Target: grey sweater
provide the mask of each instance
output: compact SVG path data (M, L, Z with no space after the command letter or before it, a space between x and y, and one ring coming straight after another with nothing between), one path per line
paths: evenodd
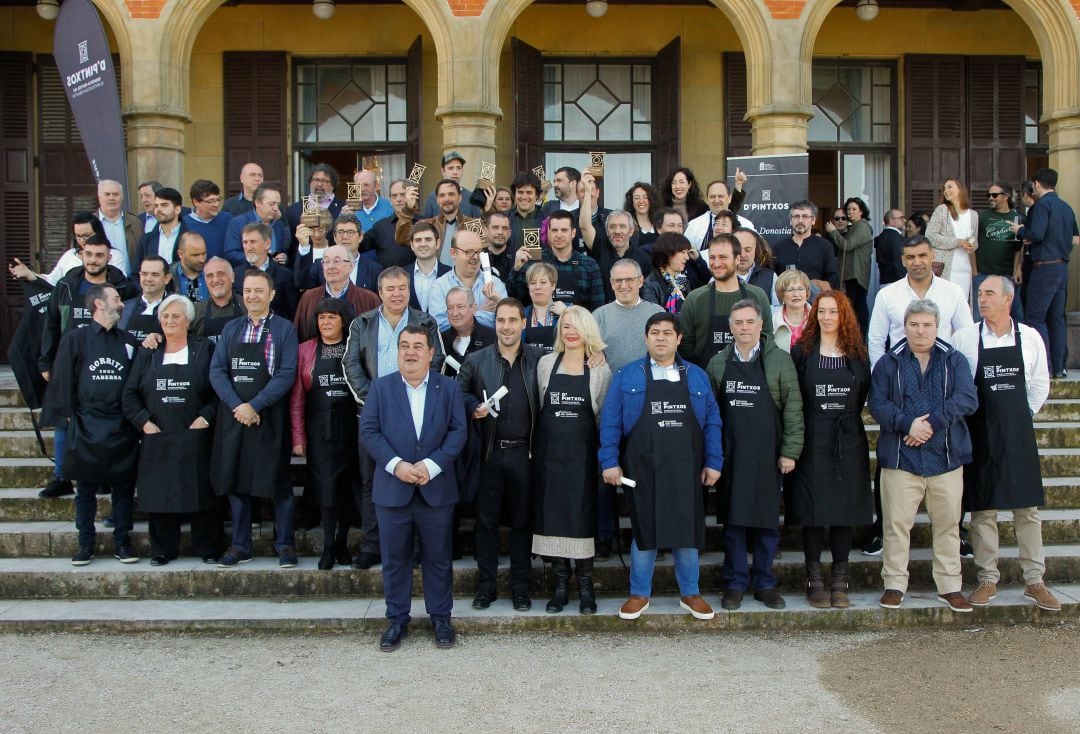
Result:
M604 351L609 366L613 375L628 364L645 356L646 352L645 339L645 324L651 315L665 311L661 306L641 299L636 306L628 308L616 302L609 303L596 310L593 314L599 326L602 339L607 345Z

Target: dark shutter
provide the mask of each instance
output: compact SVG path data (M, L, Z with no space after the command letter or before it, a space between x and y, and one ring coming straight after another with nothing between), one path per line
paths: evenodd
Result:
M286 107L289 96L288 89L287 57L285 52L271 51L258 52L245 51L241 52L223 52L223 82L227 195L232 196L240 193L239 175L244 163L255 162L262 167L266 182L284 183L287 169L287 150Z
M725 52L724 57L725 91L725 124L726 136L725 155L729 157L752 155L752 124L745 119L748 107L747 98L748 85L745 58L741 52Z
M945 178L966 179L966 112L964 58L960 56L934 56L908 55L904 57L905 81L905 105L907 117L905 146L906 202L909 211L931 211L940 199L940 188Z
M96 183L54 59L50 56L38 55L38 115L39 137L40 219L41 223L39 265L49 271L59 258L71 245L71 216L78 211L97 211Z
M544 162L542 154L543 134L543 107L544 101L543 78L543 66L540 51L516 38L512 38L513 69L514 126L515 134L515 172L528 171Z
M31 86L33 74L32 62L30 53L0 52L0 220L3 224L4 235L0 240L0 263L9 264L17 257L33 269L39 269L33 259L34 241L33 131ZM0 362L7 363L7 347L15 332L23 311L22 290L18 282L5 274L3 291L0 297L4 306L0 321Z
M653 81L652 133L656 151L653 160L653 181L660 181L672 170L680 165L680 102L679 91L681 80L681 39L677 37L657 53Z
M409 49L406 64L406 110L408 134L407 143L407 165L406 170L411 170L412 163L421 163L421 130L423 117L422 112L422 38L418 35Z
M969 140L967 184L974 198L996 180L1007 182L1019 182L1024 178L1026 157L1024 134L1024 89L1025 58L1021 56L968 57L967 65L968 123Z

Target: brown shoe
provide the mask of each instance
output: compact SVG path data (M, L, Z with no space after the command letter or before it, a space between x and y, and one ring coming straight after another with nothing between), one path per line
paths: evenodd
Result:
M1042 583L1038 583L1025 586L1025 597L1035 602L1037 607L1044 610L1057 612L1061 610L1061 604L1053 595Z
M649 608L649 598L641 596L633 595L620 607L619 616L621 619L630 620L636 619Z
M702 620L709 620L714 618L715 614L710 605L699 595L693 595L691 596L683 596L680 600L680 606L695 618Z
M947 605L953 612L962 613L969 613L973 611L973 607L966 599L960 591L942 594L938 594L938 599Z
M969 595L968 600L971 605L980 607L989 605L990 601L996 598L997 592L996 583L987 581L982 581L974 591Z
M890 609L896 609L900 607L904 597L904 592L893 589L887 589L879 600L879 606Z

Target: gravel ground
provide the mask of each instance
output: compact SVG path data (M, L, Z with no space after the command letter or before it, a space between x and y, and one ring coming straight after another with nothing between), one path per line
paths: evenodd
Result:
M536 634L461 636L457 650L438 651L421 623L397 653L379 654L374 636L243 636L46 634L0 635L0 731L306 732L381 731L493 732L578 731L720 732L1029 731L1080 731L1080 629L1075 625L870 633L580 636Z

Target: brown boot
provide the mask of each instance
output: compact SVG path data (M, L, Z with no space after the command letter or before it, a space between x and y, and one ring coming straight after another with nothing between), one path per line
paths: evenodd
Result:
M809 604L815 608L828 608L830 604L829 594L825 591L821 566L820 562L805 563L807 579L807 588L806 593Z
M848 591L849 584L848 565L848 561L841 561L832 563L832 574L830 588L831 602L831 606L835 608L850 608L850 601Z

